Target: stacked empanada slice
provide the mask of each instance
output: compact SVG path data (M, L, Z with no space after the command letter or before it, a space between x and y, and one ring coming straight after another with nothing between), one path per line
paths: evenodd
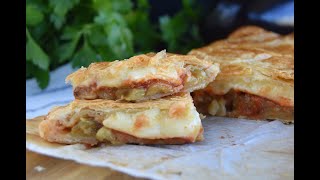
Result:
M220 71L219 65L198 58L192 55L181 55L171 54L161 51L162 52L138 55L126 60L110 62L93 63L87 68L82 68L67 77L65 81L70 81L73 86L75 100L66 106L57 107L51 110L44 120L40 123L39 128L40 136L48 141L69 144L80 143L94 145L101 143L124 144L124 143L145 144L179 144L192 143L203 139L203 130L200 117L193 103L190 92L206 87L211 82L212 82Z

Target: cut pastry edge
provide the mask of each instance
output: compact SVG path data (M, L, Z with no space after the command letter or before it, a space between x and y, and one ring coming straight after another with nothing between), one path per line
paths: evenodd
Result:
M126 133L122 132L102 126L98 131L96 137L87 137L76 138L69 134L58 134L60 135L55 134L54 136L49 134L40 134L40 136L47 141L56 143L67 144L78 144L76 143L85 144L90 146L94 146L102 143L116 145L130 144L149 145L175 145L192 143L204 140L203 134L203 130L202 126L195 140L191 138L185 137L162 138L154 139L140 138L130 135ZM40 126L44 126L45 124L41 122Z
M214 116L221 116L237 118L242 118L256 120L279 120L286 124L294 123L294 106L282 106L278 103L260 96L241 91L231 90L227 93L223 95L217 95L207 92L203 90L199 90L192 93L197 111L204 114Z
M110 62L94 63L87 68L82 68L66 77L66 82L70 82L73 85L74 95L76 99L101 99L135 101L141 101L160 98L180 92L191 92L197 89L203 88L213 81L220 71L219 64L199 59L195 56L191 55L178 55L166 53L170 55L163 55L166 51L162 51L156 54L152 53L135 56L127 60ZM110 74L110 77L105 78L100 74ZM121 75L111 77L112 72ZM140 62L142 66L137 66ZM155 63L150 63L154 61L158 61ZM104 79L108 79L108 81L102 80Z
M81 143L91 145L95 145L100 143L123 144L181 144L192 143L203 140L203 128L201 122L200 116L196 110L192 102L191 96L181 96L179 100L167 104L167 108L156 108L157 99L150 107L141 109L141 103L133 109L127 108L121 108L108 105L102 105L97 103L105 100L95 100L96 103L90 102L88 106L83 106L88 100L77 100L75 104L70 104L61 108L57 108L50 112L46 118L39 125L39 133L41 137L50 142L55 142L67 144ZM133 107L132 103L118 103L118 105L131 104ZM99 110L104 109L106 110L103 112ZM96 108L100 105L100 109ZM93 104L97 105L94 108ZM144 105L146 102L142 102Z

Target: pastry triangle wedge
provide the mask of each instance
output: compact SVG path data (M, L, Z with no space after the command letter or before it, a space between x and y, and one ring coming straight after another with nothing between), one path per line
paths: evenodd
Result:
M218 64L213 64L210 62L204 61L192 55L180 55L168 53L164 50L156 54L152 53L145 54L134 56L126 60L118 61L93 63L87 68L82 68L66 77L66 82L71 82L73 88L73 92L76 99L98 99L121 100L129 101L133 102L159 98L181 92L189 92L206 87L210 82L214 80L220 70Z

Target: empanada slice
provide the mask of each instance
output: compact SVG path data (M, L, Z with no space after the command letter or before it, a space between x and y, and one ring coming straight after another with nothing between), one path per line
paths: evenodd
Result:
M152 53L145 54L134 56L129 59L120 61L92 63L88 68L82 68L71 74L66 78L66 82L70 81L73 86L74 95L76 99L106 99L113 100L140 101L159 98L181 92L189 92L206 87L209 83L213 81L219 72L219 65L199 59L197 57L190 55L181 55L166 53L165 50L156 54Z
M202 113L206 114L253 119L278 119L286 123L293 123L294 115L294 34L282 35L271 32L255 26L247 26L239 29L232 33L228 38L214 42L207 46L192 50L189 54L194 55L198 57L215 63L219 63L221 71L215 79L205 88L192 93L197 110Z
M101 142L116 144L123 144L127 143L140 144L179 144L192 143L203 140L203 130L200 117L194 106L190 93L182 93L160 99L134 103L97 99L99 100L75 100L68 105L55 108L51 110L43 121L39 125L39 132L41 137L50 142L55 142L68 144L81 143L91 145L95 145Z

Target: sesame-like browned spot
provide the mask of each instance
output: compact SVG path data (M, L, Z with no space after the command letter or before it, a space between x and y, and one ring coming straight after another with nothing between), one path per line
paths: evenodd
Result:
M169 117L174 118L178 118L183 116L186 108L186 104L182 102L174 104L170 107L169 112Z
M139 115L136 117L136 120L134 124L134 128L135 130L145 127L149 125L148 118L148 117L143 114Z

